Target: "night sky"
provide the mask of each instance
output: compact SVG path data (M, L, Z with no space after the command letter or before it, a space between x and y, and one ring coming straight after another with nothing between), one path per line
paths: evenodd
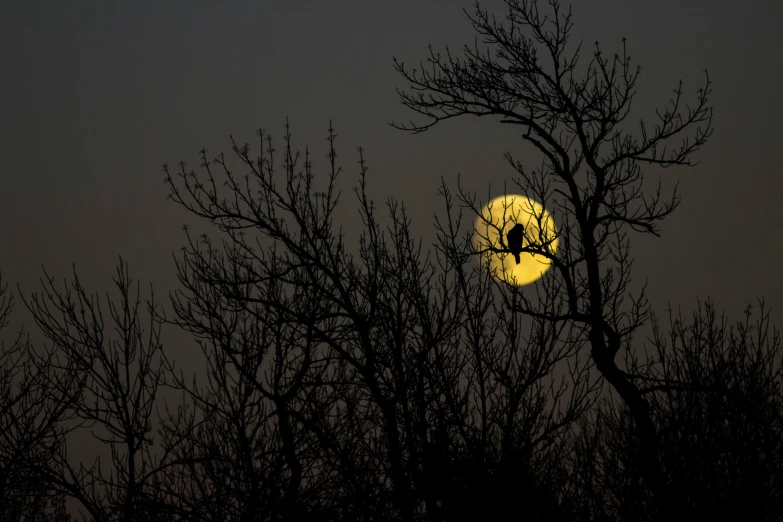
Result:
M407 86L392 66L393 55L412 68L428 56L427 45L456 51L473 40L474 31L461 8L473 9L465 0L311 1L258 1L12 2L4 5L0 19L0 270L7 281L20 284L25 295L40 290L41 265L62 282L74 263L88 291L107 292L120 254L128 260L131 276L152 284L162 300L176 284L172 253L186 242L181 225L194 219L167 198L161 164L198 166L198 149L231 154L229 135L257 147L257 127L271 132L280 151L287 116L297 149L309 145L316 175L326 175L329 119L336 129L343 197L338 220L354 245L361 227L352 188L358 180L357 147L363 146L369 166L369 192L379 205L389 196L406 203L415 234L428 246L434 241L433 212L444 213L438 190L442 176L455 188L457 174L485 200L489 182L496 197L515 174L502 155L520 150L520 130L491 118L462 117L439 124L423 134L413 135L390 127L387 122L425 121L401 105L394 88ZM683 79L685 100L691 102L707 68L713 81L714 135L694 158L702 162L696 167L664 170L664 188L680 179L683 203L662 225L662 238L636 235L632 244L637 282L648 276L651 304L661 313L669 302L689 313L698 298L710 297L735 320L747 303L763 296L772 307L772 321L781 325L783 301L783 267L780 153L783 149L781 86L783 4L766 0L659 0L653 1L595 0L574 3L574 40L584 39L586 52L597 39L607 55L619 50L624 36L634 63L642 66L633 115L653 122L655 107L665 107L678 80ZM168 352L193 348L180 334L163 332ZM516 154L517 160L536 166L541 157ZM16 321L36 328L22 306ZM503 4L496 1L481 4L493 10Z

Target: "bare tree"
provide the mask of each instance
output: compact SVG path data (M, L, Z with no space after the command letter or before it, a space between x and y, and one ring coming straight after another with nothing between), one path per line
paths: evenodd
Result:
M647 385L642 388L643 393L650 394L653 412L661 429L664 468L674 487L688 493L686 504L691 513L763 520L778 520L783 512L781 489L783 478L783 392L780 385L783 374L780 332L771 325L769 308L760 300L755 310L749 304L742 319L731 325L723 313L718 315L711 301L700 302L689 318L670 312L668 336L656 323L653 341L654 352L645 364L655 371L647 371L634 361L628 367L647 376ZM700 386L679 387L658 385L659 381L695 383Z
M143 513L145 496L158 465L151 455L151 413L158 387L162 381L163 368L153 366L156 353L162 349L159 339L160 324L151 312L146 331L139 309L141 303L137 285L135 299L126 264L121 259L114 282L121 298L118 305L106 294L109 314L118 337L114 339L105 329L103 310L99 298L88 294L75 271L72 283L60 291L46 271L42 294L34 293L25 304L53 348L50 357L41 363L47 370L45 382L47 394L39 403L57 405L78 421L78 428L91 428L92 437L111 450L112 467L107 478L98 458L89 469L82 464L75 468L68 460L68 446L64 436L60 436L50 448L52 465L36 467L30 471L37 480L42 480L56 491L77 500L93 522L149 520ZM78 393L73 392L73 381L78 383ZM148 306L155 308L154 295Z
M183 376L175 377L170 385L187 393L204 418L194 432L190 420L183 435L190 442L177 451L179 458L188 463L188 480L196 483L198 494L190 496L191 507L188 515L195 519L194 507L202 505L201 516L206 520L269 520L278 513L284 517L304 517L298 508L311 492L321 490L318 477L309 477L313 441L307 432L295 429L295 420L290 413L293 401L300 396L304 375L313 363L313 343L308 338L305 326L284 320L275 309L263 305L251 307L246 303L227 301L221 282L207 282L194 276L211 267L193 264L205 260L185 258L178 266L184 288L174 296L175 323L193 333L207 360L208 386L203 388L188 384ZM320 306L319 300L301 294L289 301L290 308L308 315L307 307ZM211 252L218 257L210 259L213 269L223 269L231 265L219 253ZM268 280L262 286L265 293L279 292L280 281ZM167 428L176 432L181 429L181 423L174 419ZM248 377L261 375L270 366L265 382Z
M597 389L588 382L586 364L572 364L568 380L551 376L556 365L574 355L583 343L574 327L537 318L525 323L506 305L520 296L463 259L440 255L461 241L459 219L446 190L447 221L442 224L435 256L425 255L411 236L404 206L389 199L389 225L382 227L366 191L366 164L359 148L359 187L355 189L363 225L357 256L347 251L341 230L334 230L333 213L339 199L334 130L329 128L329 177L324 191L316 191L308 152L300 168L287 126L283 165L284 185L278 185L270 136L260 131L261 155L251 158L248 145L231 144L246 174L236 174L222 153L211 163L201 149L203 177L181 165L178 183L164 166L173 199L192 213L212 222L225 239L217 248L208 236L189 241L178 267L184 291L173 297L176 321L208 345L222 375L227 361L240 387L229 391L233 397L255 394L267 408L256 407L255 418L242 421L242 409L215 413L235 422L220 433L230 441L232 455L241 449L241 430L269 419L276 424L266 445L256 445L260 430L245 442L254 450L237 456L248 469L274 447L281 457L263 479L280 508L273 513L249 507L250 495L241 502L256 517L316 516L357 520L462 520L461 515L486 504L492 490L481 483L479 469L488 469L494 485L535 483L569 425L589 407Z
M38 480L34 470L51 468L53 461L53 452L59 442L70 430L63 427L63 423L71 420L68 410L69 404L80 391L80 383L75 379L70 379L61 390L62 394L56 402L48 401L50 390L47 384L51 368L48 363L54 355L51 351L40 354L36 353L26 333L22 329L8 345L4 339L0 347L0 438L0 519L4 522L15 522L41 520L67 520L63 511L63 497L53 492L48 485ZM8 326L13 307L13 295L0 277L0 331Z
M697 91L695 104L683 106L681 81L667 107L656 112L658 120L650 130L643 121L639 124L640 139L621 127L630 110L640 69L633 68L623 40L622 52L607 59L597 44L582 76L577 73L582 43L570 48L569 35L573 25L571 11L563 13L557 0L549 0L550 14L542 15L535 0L506 0L508 12L504 26L475 4L475 15L467 14L488 50L465 46L463 59L430 51L429 67L410 71L395 58L395 67L410 84L410 92L398 90L403 104L429 119L424 124L392 125L418 134L439 122L462 115L495 116L503 123L522 126L522 139L543 155L542 165L535 169L525 168L509 154L505 156L520 176L516 183L525 195L543 204L559 220L556 238L563 247L553 252L551 238L526 234L524 251L549 258L555 270L542 284L562 297L563 309L553 313L524 291L513 309L536 318L582 324L595 366L628 407L632 414L639 443L644 480L663 509L676 509L678 494L669 486L659 458L659 443L649 404L638 385L616 364L617 353L631 348L632 334L649 319L649 306L643 289L632 294L629 230L658 235L657 224L675 209L680 201L676 186L669 200L662 198L660 178L657 189L646 195L642 164L662 167L695 165L690 158L711 136L712 109L708 105L710 81ZM484 252L509 252L486 234L483 250L454 250L454 256L469 256ZM460 201L480 217L475 195L460 189ZM687 132L692 133L673 146L671 142ZM499 225L487 222L488 230Z
M708 301L699 305L690 318L669 312L669 329L665 330L656 322L649 352L643 363L633 360L628 363L647 383L641 390L650 398L653 415L660 429L662 466L670 482L683 493L682 516L728 519L779 520L783 509L783 499L780 494L783 477L782 427L783 419L783 400L780 384L782 352L778 330L770 329L769 314L762 301L755 319L749 306L743 320L731 325ZM642 484L637 449L638 443L633 436L632 417L627 407L607 400L583 424L572 451L568 487L583 505L619 521L649 521L650 493ZM662 383L689 382L700 386L676 386Z

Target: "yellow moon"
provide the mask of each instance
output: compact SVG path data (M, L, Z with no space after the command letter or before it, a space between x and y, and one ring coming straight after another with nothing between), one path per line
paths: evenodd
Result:
M546 250L553 256L556 252L558 240L554 220L541 204L522 195L513 195L509 194L495 198L482 208L481 216L477 218L474 229L473 240L474 247L481 251L489 247L503 249L500 239L501 230L503 242L507 245L506 233L517 223L524 226L523 248L531 244ZM551 265L551 260L541 255L524 252L520 254L520 263L516 264L513 254L488 251L481 255L483 265L489 260L489 267L496 278L518 286L530 284L541 278Z

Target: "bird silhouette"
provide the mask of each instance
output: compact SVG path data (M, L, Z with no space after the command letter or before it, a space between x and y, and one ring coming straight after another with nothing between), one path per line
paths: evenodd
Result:
M507 232L506 236L509 250L514 256L517 265L520 263L520 254L522 247L524 232L524 228L521 224L516 224Z

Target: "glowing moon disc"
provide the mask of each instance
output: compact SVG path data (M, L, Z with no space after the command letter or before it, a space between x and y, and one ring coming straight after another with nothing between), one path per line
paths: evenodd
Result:
M556 252L558 240L554 220L541 204L522 195L512 195L508 194L494 199L482 208L481 217L477 218L474 229L473 240L474 247L478 250L484 250L490 247L503 250L499 231L503 231L502 241L508 246L506 233L517 223L524 226L524 235L522 247L533 246L546 251L553 256ZM539 279L550 267L552 261L542 255L523 252L520 256L520 263L516 264L513 254L488 251L482 254L482 264L489 260L489 266L496 278L518 286L529 284Z

